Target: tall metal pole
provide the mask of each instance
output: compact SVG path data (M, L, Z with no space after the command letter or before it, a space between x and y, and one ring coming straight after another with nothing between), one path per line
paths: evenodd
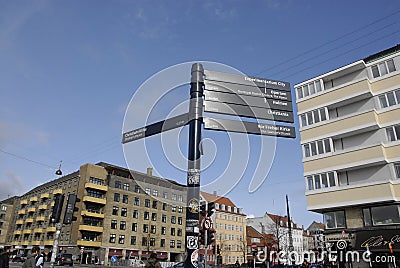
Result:
M293 243L292 232L291 223L290 212L289 208L288 195L286 195L286 199L287 213L288 221L289 243L289 256L291 256L290 253L294 250ZM292 264L294 264L294 262L292 259Z
M191 73L190 102L189 111L189 119L191 120L189 124L189 137L188 160L187 183L187 195L186 218L186 224L185 247L186 251L184 265L185 268L198 268L198 251L199 245L198 241L199 229L199 218L200 196L200 157L201 153L200 148L202 120L203 102L204 80L204 71L203 67L200 63L192 64Z
M54 266L55 261L58 250L58 242L59 236L62 226L62 224L60 223L56 223L56 232L53 245L52 253L50 263L50 267L53 268Z

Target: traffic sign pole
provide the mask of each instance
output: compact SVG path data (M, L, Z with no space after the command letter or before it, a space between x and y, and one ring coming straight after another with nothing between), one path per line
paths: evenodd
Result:
M192 65L191 72L190 102L189 111L189 137L188 160L187 183L187 195L186 218L185 246L186 252L186 257L184 263L185 268L198 268L198 246L199 224L200 191L200 149L202 120L203 100L204 82L204 70L202 64L197 63Z

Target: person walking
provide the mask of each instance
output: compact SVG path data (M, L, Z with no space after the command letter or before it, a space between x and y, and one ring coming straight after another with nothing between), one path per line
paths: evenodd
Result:
M9 251L10 251L9 247L6 247L0 250L0 268L9 268Z
M153 252L153 254L152 252L148 261L145 266L145 268L162 268L162 267L160 263L157 259L157 254Z
M28 258L24 263L22 267L23 268L37 268L36 266L37 260L38 254L39 256L40 248L38 246L34 246L31 251L31 255Z

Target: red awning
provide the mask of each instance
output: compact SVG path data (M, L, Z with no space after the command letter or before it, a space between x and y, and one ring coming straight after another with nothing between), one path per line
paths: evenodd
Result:
M122 249L110 249L109 252L109 256L122 256Z
M129 258L129 256L132 257L137 257L139 254L140 253L136 250L126 250L126 257Z
M168 258L168 254L165 252L157 252L157 258L160 259L167 259Z

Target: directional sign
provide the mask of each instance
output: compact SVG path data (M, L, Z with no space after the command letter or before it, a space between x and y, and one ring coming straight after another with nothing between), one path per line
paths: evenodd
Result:
M205 100L220 102L234 104L247 105L253 107L269 108L270 109L288 111L292 111L292 102L280 100L271 99L242 95L233 94L211 91L205 90L204 92Z
M122 144L126 143L154 135L159 133L177 128L184 125L188 124L189 120L189 116L187 113L181 115L170 118L153 124L124 133L123 135Z
M211 230L213 227L213 222L211 218L209 217L207 217L203 219L202 225L203 229L207 230Z
M258 87L274 89L286 91L290 91L290 84L287 82L280 81L262 78L253 77L233 74L205 70L204 72L206 80L212 81L229 82L227 83L253 86Z
M267 88L263 88L246 85L234 84L226 82L205 81L205 89L209 91L213 91L231 93L242 95L258 97L271 99L275 99L288 101L292 101L292 96L290 91L286 91Z
M289 126L275 125L244 121L233 120L210 118L204 118L204 128L207 129L223 131L228 131L242 133L254 134L259 135L274 136L290 138L295 138L296 136L294 127Z
M117 257L116 256L112 256L111 258L111 262L114 263L117 261Z
M224 114L241 116L246 117L262 119L278 121L285 122L293 123L294 121L293 112L283 111L268 109L257 107L243 106L245 105L230 104L228 105L224 103L215 102L211 101L205 101L204 103L206 112L210 112Z

